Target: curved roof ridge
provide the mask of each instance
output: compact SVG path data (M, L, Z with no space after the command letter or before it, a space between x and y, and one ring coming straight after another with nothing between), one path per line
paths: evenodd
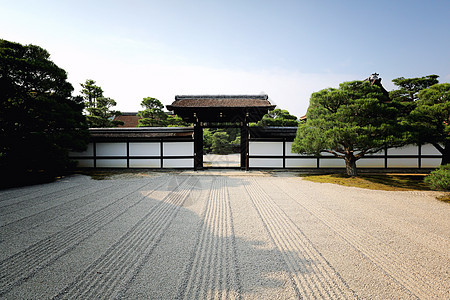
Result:
M268 96L267 94L255 95L246 95L240 94L238 95L177 95L175 96L175 100L188 99L253 99L268 100Z

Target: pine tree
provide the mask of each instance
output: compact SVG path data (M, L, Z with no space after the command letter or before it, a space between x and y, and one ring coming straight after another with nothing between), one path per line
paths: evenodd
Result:
M312 94L307 114L307 121L299 126L295 140L292 148L294 152L320 155L320 153L330 153L345 160L347 172L349 176L357 175L356 161L365 155L378 152L386 147L400 146L406 142L397 122L397 109L382 92L381 88L368 82L355 81L342 83L338 89L328 88Z
M28 179L33 180L44 175L50 179L71 167L72 164L68 157L68 151L79 151L85 149L87 145L88 135L86 120L83 114L83 100L79 97L72 97L73 86L67 81L67 73L51 61L49 53L43 48L33 45L23 45L0 39L0 169L8 170L8 175L0 184L13 183L17 180L23 183Z
M85 106L86 116L89 127L94 128L101 128L116 127L123 124L123 122L114 120L114 118L121 115L121 111L112 110L112 107L116 106L117 104L115 100L107 97L104 97L102 88L96 85L94 80L90 79L81 84L82 88L81 93L84 100Z

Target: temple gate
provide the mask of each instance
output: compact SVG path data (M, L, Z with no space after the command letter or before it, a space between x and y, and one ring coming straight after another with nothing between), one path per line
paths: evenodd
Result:
M275 108L268 100L268 95L217 95L213 96L201 95L195 95L191 96L184 95L182 96L175 96L175 101L170 105L166 105L167 109L173 112L187 122L194 124L194 170L203 169L203 128L208 127L236 127L240 128L241 136L240 155L241 169L249 170L249 122L258 122L267 113Z

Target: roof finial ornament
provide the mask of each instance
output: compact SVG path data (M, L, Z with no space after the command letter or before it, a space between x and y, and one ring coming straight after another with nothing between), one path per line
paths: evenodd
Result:
M375 72L376 73L371 74L368 78L364 79L364 81L369 81L371 85L375 84L377 85L381 84L381 78L379 78L379 74Z
M377 74L376 72L372 74L362 82L369 81L371 85L375 85L374 84L380 87L382 91L385 96L389 97L389 93L385 90L381 83L381 77L380 79L378 72Z
M380 78L378 77L379 75L378 73L374 73L370 75L369 78L369 79L372 83L372 85L374 81Z

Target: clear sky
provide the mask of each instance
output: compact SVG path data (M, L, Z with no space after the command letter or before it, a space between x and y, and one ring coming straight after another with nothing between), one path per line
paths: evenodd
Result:
M419 77L432 74L440 75L440 82L450 82L450 1L421 0L337 1L324 0L292 1L276 0L176 1L172 0L150 1L140 0L112 1L80 0L76 1L56 0L25 1L21 0L0 0L0 38L24 44L36 44L49 51L54 62L68 72L68 77L78 95L80 83L92 78L103 88L105 96L115 99L119 110L129 112L141 110L140 101L145 97L155 97L166 105L172 103L175 95L192 94L268 94L272 103L298 116L306 114L311 93L329 87L336 87L343 81L366 79L371 73L378 72L387 91L395 88L391 80L398 77Z

